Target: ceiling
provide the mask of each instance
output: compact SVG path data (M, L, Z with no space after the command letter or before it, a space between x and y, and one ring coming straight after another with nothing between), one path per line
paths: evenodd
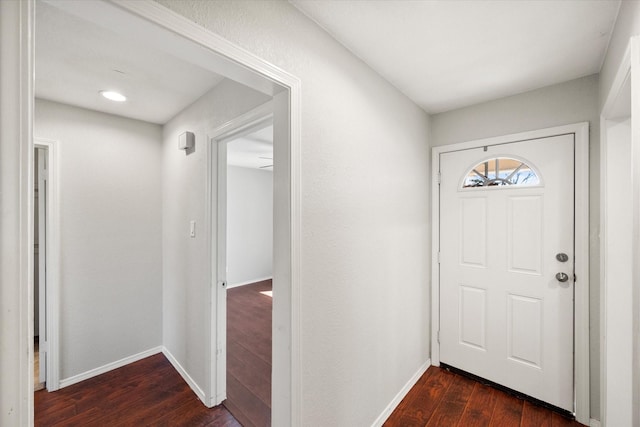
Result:
M429 113L438 113L539 88L599 72L621 0L512 0L432 1L290 0L292 4L315 21L349 49ZM223 80L222 76L213 72L204 64L191 63L148 41L124 35L106 25L87 21L73 13L72 3L38 0L36 10L36 97L155 123L163 124ZM97 92L107 89L119 90L129 97L125 103L117 104L103 99Z
M429 113L438 113L559 83L600 72L621 0L537 0L433 1L289 0L292 4L316 22L356 55Z
M49 2L38 1L36 5L35 64L35 91L36 97L103 112L159 124L163 124L222 81L223 77L204 68L176 57L145 42L121 35L116 31L78 17ZM117 90L128 97L127 102L117 103L106 100L99 94L99 90Z
M271 125L240 138L230 141L227 146L227 162L229 165L263 170L273 172L273 126Z

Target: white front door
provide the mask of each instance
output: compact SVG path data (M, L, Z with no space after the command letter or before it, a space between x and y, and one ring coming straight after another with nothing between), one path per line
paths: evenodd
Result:
M572 412L574 408L573 380L574 274L574 135L570 134L445 153L440 154L440 361Z

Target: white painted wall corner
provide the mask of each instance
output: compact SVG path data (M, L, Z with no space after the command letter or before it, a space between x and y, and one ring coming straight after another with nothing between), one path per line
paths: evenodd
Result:
M162 352L169 361L187 383L200 400L206 405L207 400L205 400L205 393L191 377L187 372L180 364L167 348L163 346L161 349Z
M104 365L74 376L60 380L59 384L60 388L63 388L100 375L148 357L162 352L163 348L158 346L130 356L121 359Z
M259 282L273 279L272 275L271 277L268 277L258 278L233 284L229 284L226 289L229 289L247 285Z
M373 423L371 427L381 427L388 418L400 403L431 365L431 360L427 359L424 363L397 394L387 406Z

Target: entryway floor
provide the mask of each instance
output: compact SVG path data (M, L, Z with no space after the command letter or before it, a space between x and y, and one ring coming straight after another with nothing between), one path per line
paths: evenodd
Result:
M425 373L407 395L385 423L385 427L431 426L444 427L479 427L483 426L510 427L539 427L543 426L554 427L584 427L583 425L548 409L518 398L490 386L485 385L463 376L432 366Z

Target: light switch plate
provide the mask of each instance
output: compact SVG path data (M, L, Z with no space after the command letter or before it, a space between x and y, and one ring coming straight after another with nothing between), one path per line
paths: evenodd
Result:
M192 220L191 222L190 220L190 236L191 238L195 238L196 236L195 225L196 227L196 222Z

